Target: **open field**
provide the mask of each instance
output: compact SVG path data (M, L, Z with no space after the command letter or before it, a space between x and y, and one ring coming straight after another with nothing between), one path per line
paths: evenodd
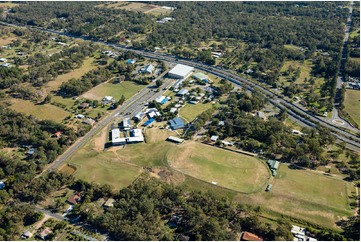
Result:
M71 114L63 109L50 104L38 105L37 105L32 102L27 100L17 99L11 99L12 105L9 107L16 111L24 113L28 115L32 115L41 120L49 119L58 122L60 122L65 118Z
M288 168L288 165L281 165L277 177L272 181L273 187L271 192L248 195L238 195L236 199L243 203L258 205L266 209L315 223L327 227L335 229L336 227L334 223L342 218L354 214L350 208L348 195L356 189L351 184L342 180L338 180L315 172L303 170L295 170Z
M81 67L73 70L68 73L61 75L60 75L53 81L48 82L46 86L47 90L52 91L58 89L62 83L67 81L72 78L73 78L77 79L82 77L85 74L91 70L95 69L96 67L96 65L94 63L94 58L86 58L83 63Z
M0 40L0 46L8 45L9 44L18 38L14 36L10 36L8 37L3 37L5 38L1 37Z
M110 80L110 82L103 83L93 88L89 91L82 95L82 97L91 99L96 100L100 100L105 96L113 96L115 100L119 100L122 95L124 95L127 100L129 98L139 91L145 87L146 86L136 84L136 83L128 81L122 81L124 82L113 84Z
M190 122L194 120L197 116L208 109L212 108L212 105L214 105L210 102L205 104L201 103L195 104L196 105L187 103L184 107L180 109L179 114L180 116L184 118Z
M15 7L20 5L15 3L9 2L3 2L1 3L0 4L0 8L6 8L4 7L9 8Z
M345 106L344 111L349 114L354 121L360 126L360 90L355 90L347 89L346 91L344 105Z
M176 150L168 155L168 159L172 167L188 175L209 182L217 182L219 186L246 193L256 192L257 191L262 190L268 180L269 174L268 170L264 164L256 158L240 154L203 144L194 142L190 142L180 146L177 150Z

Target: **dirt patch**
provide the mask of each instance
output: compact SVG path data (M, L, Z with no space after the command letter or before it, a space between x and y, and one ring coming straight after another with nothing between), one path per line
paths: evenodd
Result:
M103 128L105 129L101 130L101 133L94 138L94 150L98 152L102 151L104 148L105 143L107 142L107 128Z
M175 185L183 183L185 181L185 177L182 173L172 170L171 169L162 167L163 168L156 167L155 168L151 168L147 169L151 177L155 177L156 178L167 182Z
M99 97L91 93L87 93L89 92L86 93L81 96L83 98L95 100L99 100L102 98L100 97Z

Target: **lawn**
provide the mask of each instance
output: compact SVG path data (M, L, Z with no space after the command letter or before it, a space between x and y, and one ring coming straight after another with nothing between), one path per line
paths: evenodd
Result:
M281 165L279 169L277 177L271 182L273 185L271 192L264 192L247 196L238 196L238 200L245 203L257 205L273 211L294 217L324 226L336 229L335 222L341 220L343 217L352 215L353 213L349 206L348 195L350 192L355 190L350 183L323 175L315 172L303 170L296 170L288 168L288 165Z
M358 90L353 90L347 89L346 91L344 105L345 106L344 111L349 114L354 121L360 126L360 91Z
M123 82L115 84L111 82L109 82L103 83L93 88L89 91L82 95L82 97L83 97L95 100L100 100L105 96L113 96L115 100L119 100L122 95L124 95L126 99L130 98L132 96L142 89L146 87L145 86L136 84L136 83L128 81L123 81Z
M97 67L94 63L94 58L86 58L83 63L81 67L73 70L68 73L61 75L60 75L53 81L48 82L46 86L47 90L52 91L53 91L59 88L62 83L67 81L72 78L73 78L77 79L82 77L85 74L91 70L95 69Z
M46 120L44 119L52 120L58 122L60 122L65 118L71 114L63 109L50 104L38 105L37 105L32 102L27 100L17 99L11 99L12 105L9 107L16 111L24 113L28 115L32 115L41 120Z
M262 190L266 184L269 177L269 173L267 168L261 161L256 158L203 144L191 141L191 142L182 145L168 154L168 160L171 166L180 172L207 182L216 182L218 186L224 187L233 190L244 193L250 193Z
M179 114L179 115L185 119L190 122L194 120L197 116L208 109L212 108L213 105L210 101L209 103L203 104L204 103L192 104L188 104L190 103L185 104L185 106L180 109Z

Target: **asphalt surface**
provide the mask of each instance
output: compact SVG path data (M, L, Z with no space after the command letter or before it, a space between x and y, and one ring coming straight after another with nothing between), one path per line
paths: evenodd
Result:
M269 90L262 85L261 84L252 82L235 74L237 72L230 70L226 70L219 67L213 67L197 61L192 61L179 58L174 56L133 49L116 44L111 44L104 42L93 40L56 31L37 28L36 29L55 34L86 40L105 45L125 51L131 51L149 58L159 60L166 61L172 63L178 63L192 66L228 80L236 85L252 91L256 88L268 98L271 103L279 108L283 108L287 110L288 113L299 121L304 123L312 127L317 124L329 128L330 130L339 141L344 141L349 148L359 152L360 146L360 142L359 135L340 128L331 122L328 122L318 117L311 114L306 110L294 104L289 100ZM19 27L26 27L7 23L5 22L0 22L2 24ZM27 27L33 28L31 25ZM90 136L85 135L89 138Z

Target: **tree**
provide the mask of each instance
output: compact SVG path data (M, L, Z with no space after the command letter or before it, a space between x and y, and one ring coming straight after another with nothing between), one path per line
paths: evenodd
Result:
M157 80L156 81L156 86L159 87L164 83L159 79Z

